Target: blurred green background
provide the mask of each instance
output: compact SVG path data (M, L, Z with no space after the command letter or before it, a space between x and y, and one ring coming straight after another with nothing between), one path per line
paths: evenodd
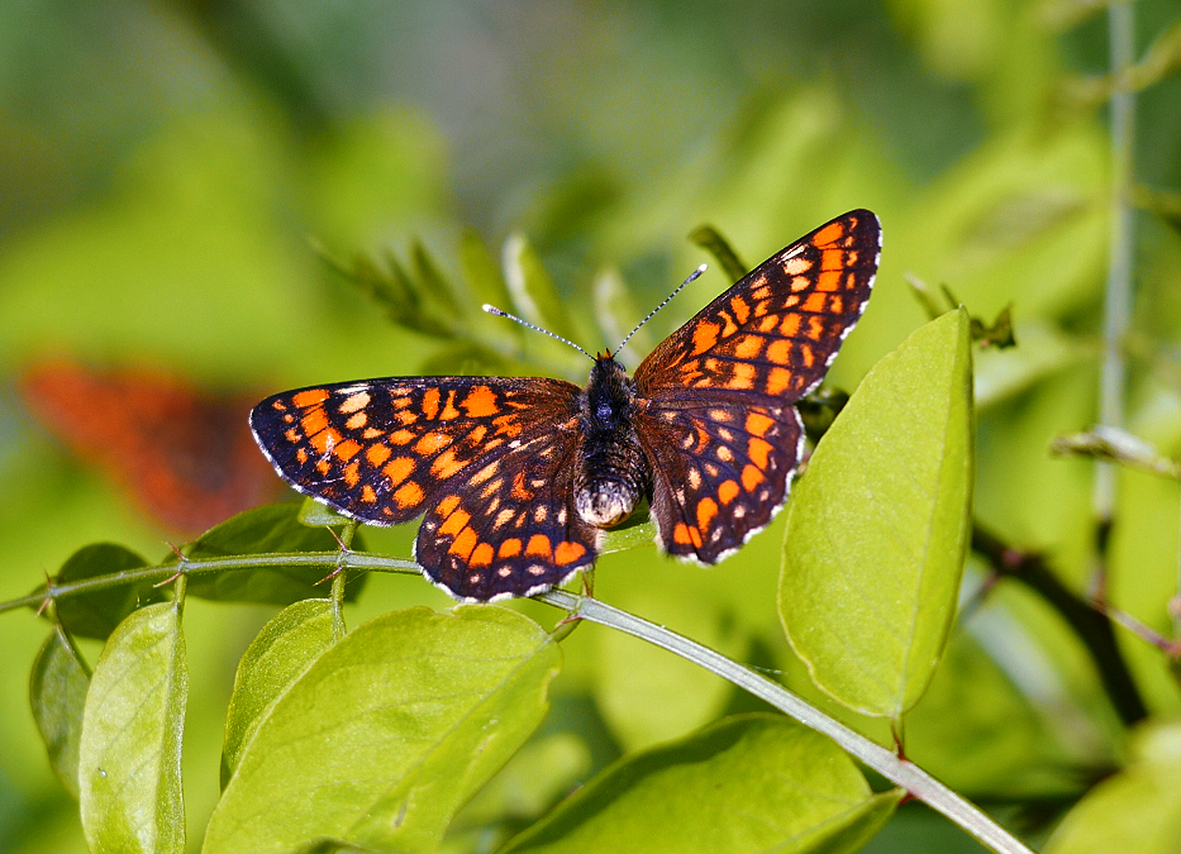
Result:
M870 366L927 318L905 277L944 286L986 321L1012 303L1019 348L979 354L978 516L1008 541L1045 550L1068 582L1083 589L1090 562L1090 463L1049 459L1050 438L1095 422L1098 338L1107 254L1110 175L1105 106L1080 81L1108 69L1106 17L1082 15L1082 4L1009 0L903 0L823 2L374 2L18 2L0 5L0 532L3 598L25 595L84 543L115 540L158 559L173 535L144 517L116 486L53 439L22 405L16 379L36 361L62 354L94 366L153 366L213 389L261 395L300 384L436 370L481 370L458 345L390 325L382 308L324 262L313 241L335 255L407 253L419 239L447 276L458 277L461 238L473 233L495 259L512 233L527 237L556 281L588 351L614 345L619 335L594 323L590 294L604 276L621 280L636 314L618 318L628 328L707 256L686 235L703 222L719 228L749 266L847 208L870 207L883 220L885 247L875 297L829 378L849 391ZM912 757L973 797L1067 803L1080 792L1085 770L1111 761L1114 723L1079 648L1044 607L1022 591L1000 588L962 629L930 699L911 720ZM584 627L567 642L567 670L557 684L557 729L594 733L554 760L556 793L616 752L678 736L743 703L712 678L629 639ZM596 594L736 656L799 677L774 615L780 522L719 569L703 570L657 559L648 547L601 560ZM0 617L0 851L84 851L74 805L53 778L27 708L28 667L47 630L26 611ZM1181 239L1159 216L1138 215L1128 427L1172 455L1181 451L1177 334L1181 324ZM195 845L217 794L217 756L234 663L269 610L193 602L185 622L193 673L186 744L190 839ZM1177 484L1122 474L1110 596L1143 622L1169 635L1167 600L1176 593ZM1181 86L1171 77L1139 94L1136 124L1136 180L1160 191L1181 186ZM922 813L903 813L874 850L975 850L970 843ZM413 602L447 603L418 578L374 578L350 622ZM1154 713L1175 714L1181 706L1158 653L1121 636ZM648 345L677 326L727 284L715 267L652 321ZM1175 2L1135 3L1139 54L1177 17ZM407 556L415 525L369 536L369 545ZM571 351L564 372L584 381L586 360ZM134 448L132 412L110 416ZM471 321L493 336L505 321L476 314Z

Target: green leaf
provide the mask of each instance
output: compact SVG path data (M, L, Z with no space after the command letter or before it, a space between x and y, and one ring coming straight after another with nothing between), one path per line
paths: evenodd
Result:
M150 580L95 590L62 598L55 603L58 620L72 636L107 639L121 621L143 604L162 601L163 593ZM110 543L97 543L82 547L67 559L55 579L55 583L61 585L148 566L141 556L122 546Z
M794 650L808 666L813 682L839 702L862 713L897 719L922 696L944 648L954 610L968 538L973 465L970 355L967 313L960 309L922 327L871 370L818 447L789 505L779 596L780 616Z
M292 684L334 642L332 604L328 599L305 599L290 605L269 621L254 639L239 663L227 716L222 756L221 783L223 790L238 765L241 753L252 736L268 708L289 690Z
M207 854L285 852L321 839L336 839L356 846L409 852L434 850L453 814L524 742L545 714L547 685L559 668L560 651L545 632L529 619L501 607L471 606L438 615L423 607L387 614L361 626L324 653L276 702L257 727L209 823L204 850Z
M1125 770L1103 781L1088 793L1064 818L1044 848L1045 854L1099 854L1127 849L1133 841L1135 854L1173 854L1181 849L1181 725L1174 722L1145 728L1136 733L1132 743L1133 760Z
M208 558L244 554L335 551L341 547L328 528L308 527L300 522L301 504L287 502L253 508L235 516L205 533L194 543L188 554L189 558ZM248 569L193 575L188 580L187 595L217 600L287 605L300 599L321 597L328 587L322 584L332 569L323 567L293 567L277 563ZM364 574L350 577L346 590L346 600L354 600L366 579ZM358 539L354 538L353 548L362 549Z
M79 795L78 772L78 755L82 726L84 705L90 680L88 670L66 639L60 626L47 639L35 659L30 680L30 701L37 728L46 747L51 765L64 786L76 799Z
M641 851L651 854L766 852L850 852L858 850L890 816L901 795L898 790L875 796L851 759L830 740L786 718L763 712L728 718L679 741L628 756L615 763L556 808L547 817L511 841L499 853Z
M142 852L183 854L185 846L184 817L180 764L187 686L187 662L176 602L154 604L133 612L111 635L95 668L84 709L79 756L80 803L83 831L92 852Z
M462 274L479 304L490 304L502 308L511 305L511 298L506 284L495 259L479 236L473 231L465 230L462 235L459 249Z

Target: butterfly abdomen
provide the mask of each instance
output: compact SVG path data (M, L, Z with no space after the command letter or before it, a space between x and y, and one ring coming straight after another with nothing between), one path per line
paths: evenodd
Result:
M600 356L591 372L582 400L580 416L583 440L574 486L574 504L576 512L585 522L598 528L612 527L627 519L650 488L651 473L635 432L633 412L635 396L634 383L611 356Z

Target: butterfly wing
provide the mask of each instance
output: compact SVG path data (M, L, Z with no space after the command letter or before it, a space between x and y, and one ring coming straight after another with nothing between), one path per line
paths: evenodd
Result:
M849 331L855 326L869 298L880 254L880 224L873 213L858 209L834 219L774 255L736 283L665 340L637 367L638 433L655 470L652 506L660 543L670 553L711 563L721 560L767 524L786 498L789 478L802 453L802 427L793 403L819 384Z
M597 535L572 512L571 461L582 442L577 427L579 387L560 380L533 378L407 377L318 386L282 393L261 402L250 415L256 441L282 477L295 488L359 520L384 526L426 515L416 542L416 558L429 578L458 598L479 601L534 593L559 583L594 560Z

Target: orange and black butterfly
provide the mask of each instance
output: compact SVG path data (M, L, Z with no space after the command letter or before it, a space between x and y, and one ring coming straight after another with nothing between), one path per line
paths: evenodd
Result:
M596 357L585 389L559 379L484 377L395 377L309 387L272 396L253 409L250 421L256 440L276 469L294 488L362 522L388 526L425 515L416 539L415 558L431 581L462 601L485 601L535 594L563 582L595 561L602 530L624 521L644 498L649 499L659 547L672 555L713 565L766 526L785 500L791 476L803 452L803 428L793 403L817 385L868 302L880 255L880 224L871 211L854 210L827 223L773 256L732 286L656 347L630 377L610 352Z

